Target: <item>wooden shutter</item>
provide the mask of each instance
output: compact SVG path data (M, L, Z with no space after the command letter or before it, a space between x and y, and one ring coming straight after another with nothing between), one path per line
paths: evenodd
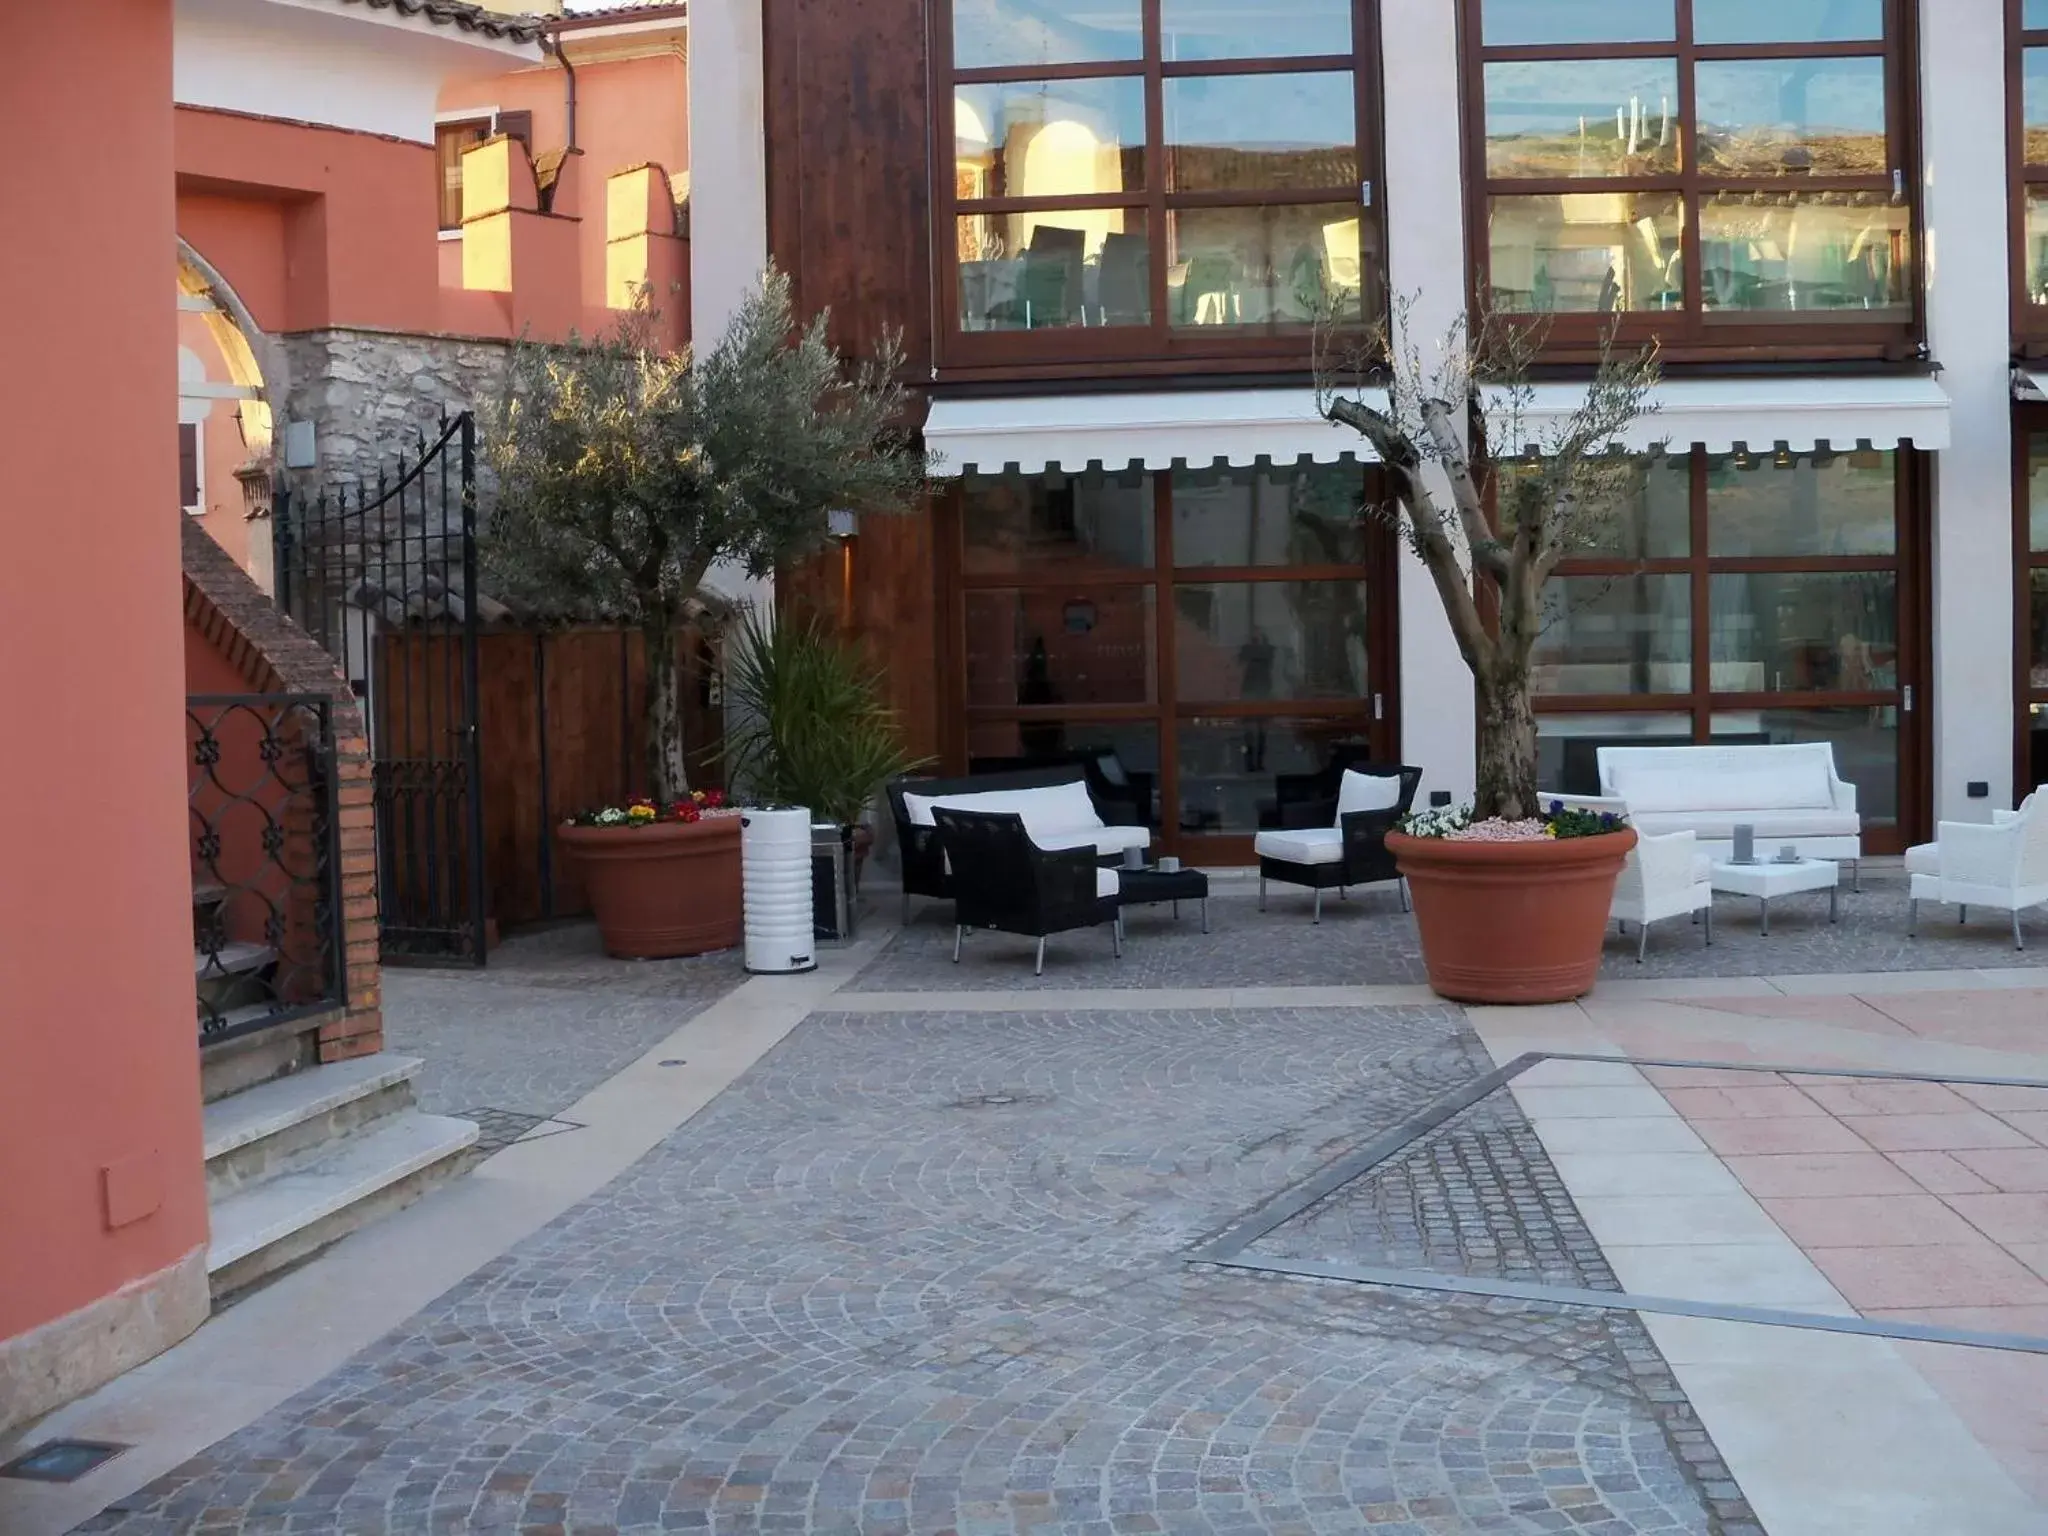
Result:
M496 114L495 132L516 139L526 146L530 156L533 148L533 114L529 111L502 111Z
M179 457L180 507L189 512L203 511L200 501L200 427L196 424L180 423L179 428Z

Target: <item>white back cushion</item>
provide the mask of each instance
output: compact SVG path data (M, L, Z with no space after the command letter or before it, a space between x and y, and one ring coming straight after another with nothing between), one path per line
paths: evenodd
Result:
M1610 765L1611 787L1635 811L1655 813L1668 812L1830 808L1832 797L1825 761L1807 754L1760 757L1751 761L1729 760L1717 753L1690 764L1670 759L1621 759Z
M1399 776L1369 775L1346 769L1342 777L1337 812L1339 819L1348 813L1389 809L1399 804L1401 783Z
M964 811L1022 815L1028 833L1041 834L1101 827L1084 782L1078 781L1036 788L952 794L934 797L905 793L904 806L914 826L934 826L932 810L935 806Z

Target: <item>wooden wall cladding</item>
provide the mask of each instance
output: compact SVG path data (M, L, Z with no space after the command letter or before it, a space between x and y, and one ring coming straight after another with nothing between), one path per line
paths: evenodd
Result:
M844 636L864 645L885 670L890 705L898 712L910 751L936 759L943 755L938 687L939 605L934 569L933 516L927 505L894 517L863 516L857 538L830 547L811 560L777 574L778 605L785 614L814 613L833 623Z
M844 352L866 353L891 329L900 330L911 377L927 379L933 361L929 141L924 5L915 0L764 0L769 247L776 262L791 278L800 315L832 310L831 338Z

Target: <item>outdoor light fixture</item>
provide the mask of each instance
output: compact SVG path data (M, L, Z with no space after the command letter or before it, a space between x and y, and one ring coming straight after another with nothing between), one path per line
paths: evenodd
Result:
M828 536L834 539L844 540L856 537L858 530L858 515L850 509L832 509L827 514Z

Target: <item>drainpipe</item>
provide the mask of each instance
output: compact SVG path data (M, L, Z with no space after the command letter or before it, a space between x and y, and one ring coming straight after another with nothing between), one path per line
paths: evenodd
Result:
M542 34L541 41L544 51L550 54L559 63L565 74L565 148L572 150L577 149L577 82L575 70L562 46L561 35L562 22L558 19L552 28Z

